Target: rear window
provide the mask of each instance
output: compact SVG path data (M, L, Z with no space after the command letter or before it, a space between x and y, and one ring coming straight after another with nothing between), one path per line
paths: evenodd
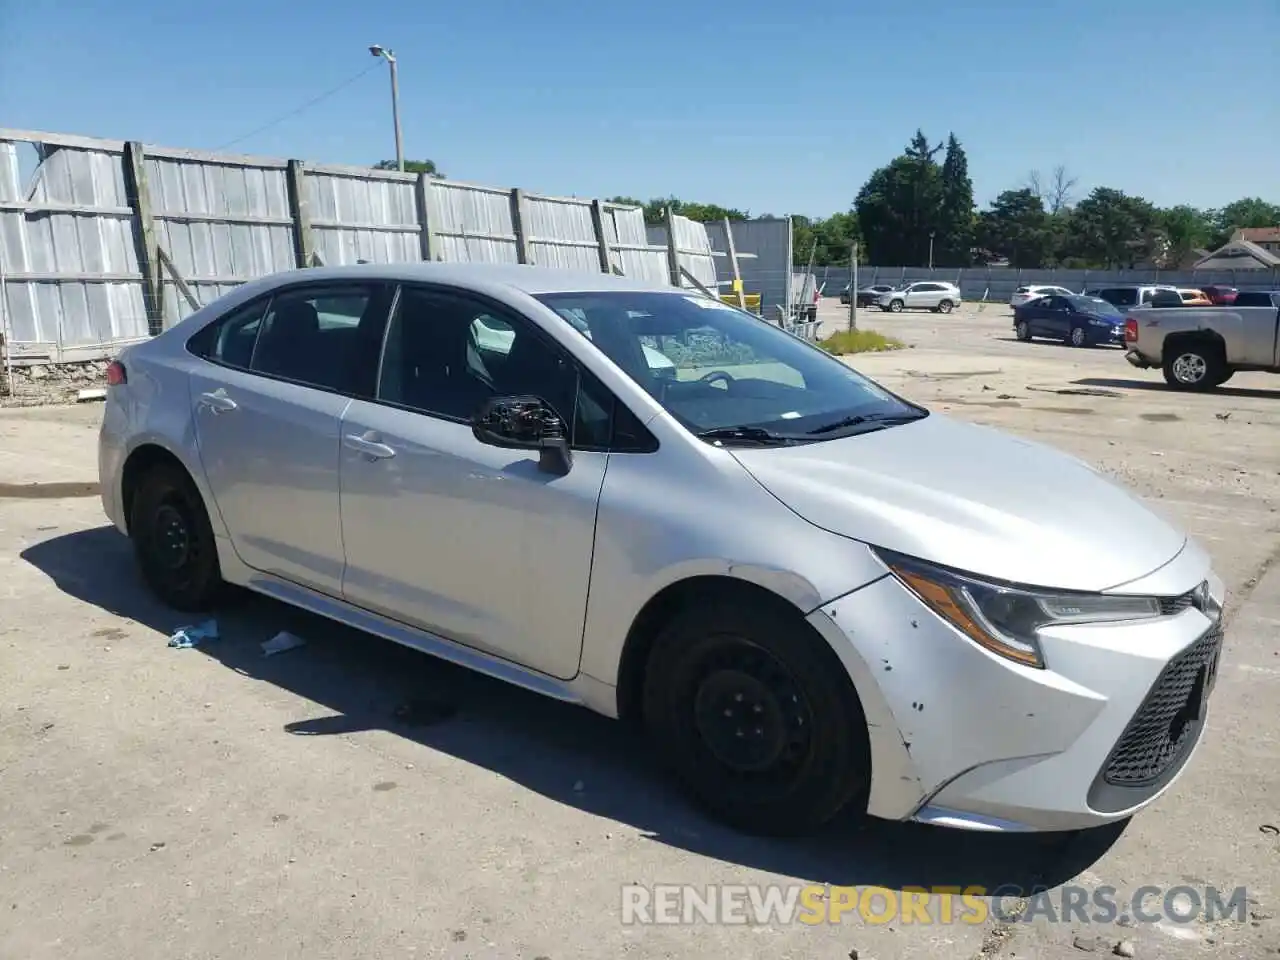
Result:
M1019 286L1015 291L1015 293L1026 293L1030 292L1030 288L1026 286Z
M1273 295L1267 292L1253 291L1241 291L1236 295L1234 306L1239 307L1269 307L1274 305Z

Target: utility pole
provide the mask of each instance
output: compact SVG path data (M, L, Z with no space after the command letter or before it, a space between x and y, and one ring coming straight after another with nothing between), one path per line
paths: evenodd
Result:
M856 330L856 315L858 276L858 244L856 240L851 243L851 272L848 328L851 333Z
M379 45L370 45L369 50L372 56L386 60L389 64L396 154L397 168L401 173L405 170L399 106L397 60L393 51L386 49Z
M935 231L931 230L929 234L929 248L928 265L931 272L933 268L934 256L934 245Z

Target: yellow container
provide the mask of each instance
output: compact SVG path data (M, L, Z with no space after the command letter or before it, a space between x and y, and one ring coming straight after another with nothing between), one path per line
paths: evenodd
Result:
M746 309L758 315L761 311L761 294L744 294L743 297ZM738 306L738 299L737 294L722 294L720 298L723 302L732 306Z

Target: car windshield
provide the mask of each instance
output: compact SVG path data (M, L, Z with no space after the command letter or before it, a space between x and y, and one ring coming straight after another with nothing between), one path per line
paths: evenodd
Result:
M607 292L541 294L538 299L576 327L690 431L723 442L812 441L868 431L927 416L927 412L894 396L825 352L755 316L706 297L673 292L611 291ZM662 370L654 362L654 357L666 358L672 367Z
M1123 318L1125 314L1107 301L1097 297L1087 296L1074 296L1069 298L1073 308L1079 313L1086 313L1105 318Z

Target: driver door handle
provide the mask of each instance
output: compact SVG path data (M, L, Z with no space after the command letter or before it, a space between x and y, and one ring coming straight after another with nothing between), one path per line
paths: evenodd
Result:
M367 435L345 434L343 442L347 448L360 453L371 460L379 460L393 458L397 452L390 446L371 438Z
M237 410L237 404L220 388L216 391L201 393L199 400L199 406L215 414Z

